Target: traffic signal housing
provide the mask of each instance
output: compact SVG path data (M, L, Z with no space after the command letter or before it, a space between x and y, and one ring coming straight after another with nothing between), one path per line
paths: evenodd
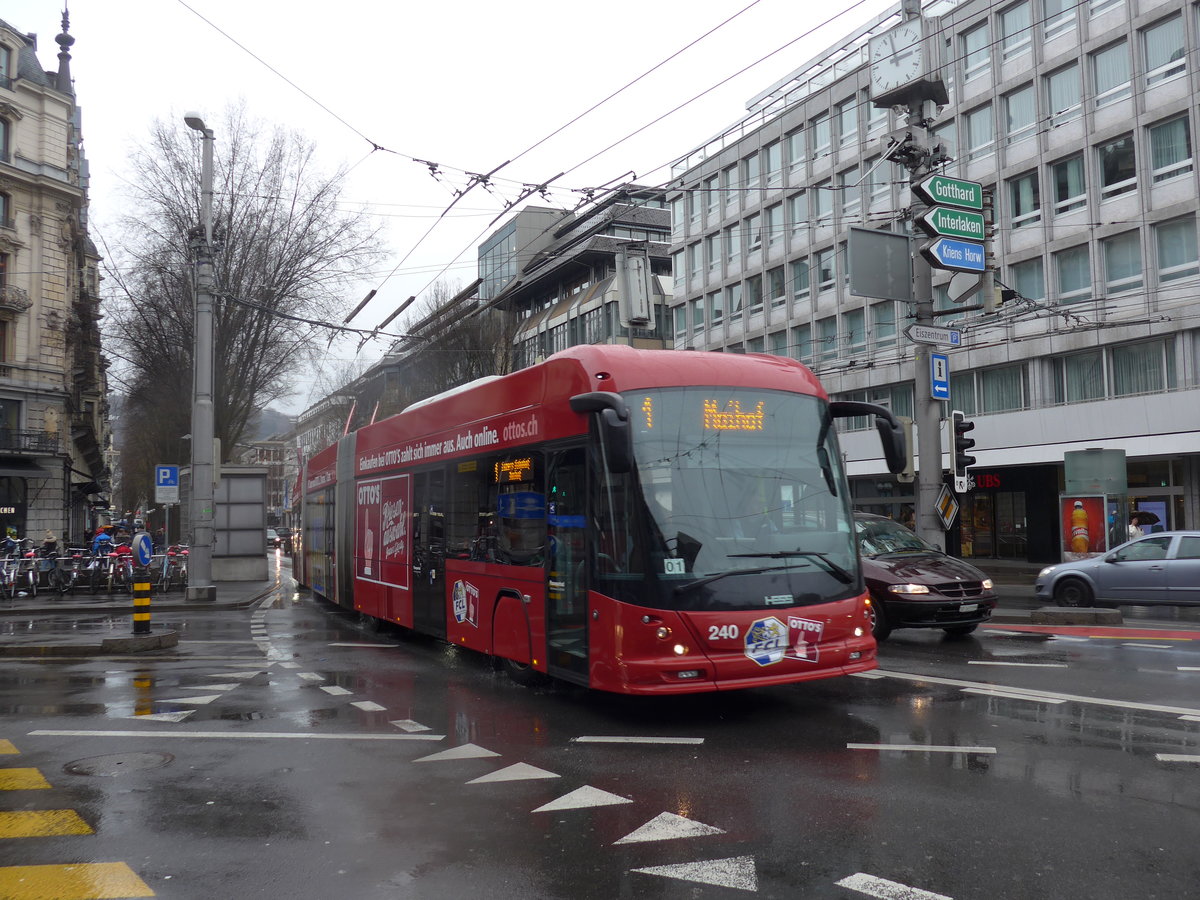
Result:
M975 423L966 419L962 411L954 410L951 414L951 446L950 451L952 472L955 483L955 490L961 493L966 490L967 469L976 463L976 457L968 453L975 445L975 440L966 435L975 428Z

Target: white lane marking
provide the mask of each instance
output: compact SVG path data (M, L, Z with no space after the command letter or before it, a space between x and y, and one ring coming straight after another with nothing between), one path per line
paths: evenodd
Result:
M1163 762L1180 762L1200 764L1200 755L1174 754L1156 754L1156 759Z
M290 661L278 663L283 668L292 669L296 669L300 667L298 663Z
M961 753L972 754L994 754L998 751L994 747L978 746L923 745L919 744L882 744L848 743L846 749L865 750L881 750L931 752Z
M683 737L649 737L627 736L581 736L569 739L573 742L588 743L623 743L646 744L679 744L696 745L704 743L705 738Z
M196 644L251 644L255 642L249 640L182 640L178 642L179 645Z
M422 762L497 757L501 754L486 749L471 743L469 743L414 760L414 762Z
M1000 689L974 688L964 688L962 692L1008 699L1018 699L1033 702L1050 704L1055 705L1065 703L1065 699L1039 697L1024 693Z
M1185 715L1180 717L1181 720L1190 721L1200 721L1200 715Z
M886 677L918 683L938 684L961 688L971 687L1000 689L1042 698L1060 698L1070 702L1179 715L1181 716L1200 715L1200 709L1113 700L1085 696L1018 688L973 681L912 674L880 669L879 671Z
M531 811L533 812L559 811L572 809L632 803L633 800L590 786L585 785Z
M224 695L218 694L212 695L186 697L182 698L160 699L154 699L154 703L170 703L188 705L206 705L219 699Z
M1051 639L1055 641L1072 642L1089 642L1092 638L1085 637L1061 635L1052 635Z
M985 633L990 636L1025 636L1029 633L998 629L1000 628L985 627Z
M1005 666L1014 667L1031 667L1054 668L1068 668L1067 664L1063 663L1037 663L983 660L967 660L968 664L977 665Z
M446 735L370 734L340 733L272 732L195 731L176 731L172 732L154 732L155 738L209 738L234 740L251 739L345 740L388 741L396 740L429 741L443 740ZM136 730L124 731L109 730L101 731L73 730L37 730L27 733L32 736L109 737L145 737L149 732Z
M324 685L319 688L325 692L331 695L341 696L346 695L350 695L354 693L340 686L324 686Z
M372 701L356 701L349 704L361 710L369 712L386 711L386 707Z
M1200 671L1200 666L1178 666L1177 669L1179 671L1191 672L1196 671Z
M671 839L721 834L726 833L722 829L692 820L674 813L664 812L613 843L616 845L630 843L658 841Z
M238 683L229 683L227 684L201 685L180 685L178 689L191 690L215 690L228 691L240 686Z
M868 671L864 672L860 672L850 673L850 677L866 679L879 679L885 677L876 671Z
M229 678L241 680L249 680L263 673L264 670L261 669L261 662L254 671L240 672L231 672L212 674L208 674L202 677L225 678Z
M404 720L396 720L389 723L401 729L406 732L411 733L430 731L429 727L410 719Z
M371 648L377 648L394 649L399 647L395 644L379 643L350 642L333 642L326 645L332 647Z
M176 723L182 721L196 713L195 709L178 712L143 715L123 716L121 718L148 721L160 721Z
M296 674L299 678L310 681L325 681L325 676L312 672L302 672Z
M525 763L516 763L507 767L469 781L465 784L474 784L524 780L548 779L562 777L557 774Z
M754 856L743 856L632 869L632 872L757 892L757 883Z
M953 900L950 897L901 884L864 873L857 873L837 881L836 885L882 900Z
M1159 644L1140 642L1123 642L1121 646L1137 648L1158 649L1175 649L1175 645L1165 644Z

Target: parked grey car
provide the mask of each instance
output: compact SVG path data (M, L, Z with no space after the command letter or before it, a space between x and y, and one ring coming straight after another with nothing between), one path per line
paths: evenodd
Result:
M1090 606L1097 602L1109 604L1147 604L1200 605L1200 531L1172 531L1154 533L1125 543L1104 554L1093 558L1048 566L1040 571L1035 582L1036 597L1045 601L1052 600L1061 606Z

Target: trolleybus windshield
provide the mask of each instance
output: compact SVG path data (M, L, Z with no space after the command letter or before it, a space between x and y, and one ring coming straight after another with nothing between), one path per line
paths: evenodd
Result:
M827 405L816 397L788 392L724 387L689 387L623 392L632 422L635 473L603 477L593 500L601 528L595 568L598 588L630 601L665 609L764 608L822 603L857 595L862 590L848 492Z

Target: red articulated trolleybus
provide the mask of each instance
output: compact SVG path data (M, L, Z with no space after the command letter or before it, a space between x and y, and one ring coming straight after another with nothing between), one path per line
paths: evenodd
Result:
M836 676L876 668L875 646L853 528L849 494L833 424L836 417L874 415L891 471L905 467L904 432L889 411L870 403L830 402L813 374L797 362L775 356L639 350L620 346L578 346L523 370L458 387L346 436L305 463L301 473L303 538L296 568L300 581L333 603L499 658L517 682L549 675L600 690L649 695L745 688Z

